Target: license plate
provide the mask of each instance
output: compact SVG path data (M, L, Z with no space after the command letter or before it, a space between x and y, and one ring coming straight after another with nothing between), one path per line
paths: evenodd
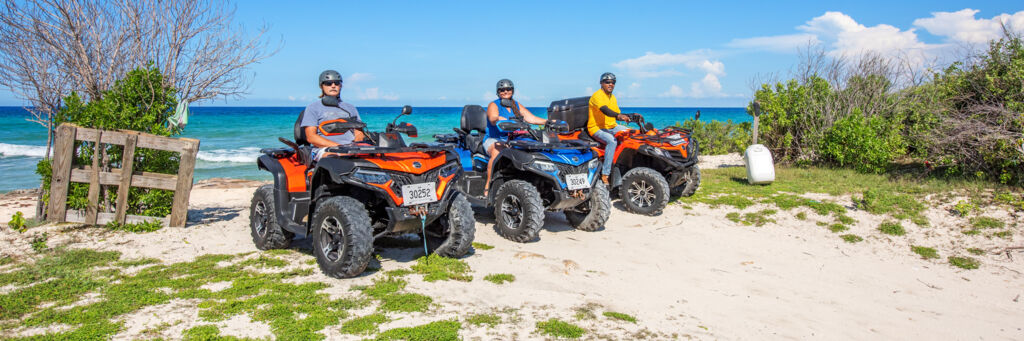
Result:
M575 190L587 188L590 186L587 182L587 174L568 174L564 177L566 182L568 190Z
M428 182L426 183L422 183L406 185L402 185L402 194L403 202L402 206L409 206L433 202L437 201L435 190L436 186L436 182Z

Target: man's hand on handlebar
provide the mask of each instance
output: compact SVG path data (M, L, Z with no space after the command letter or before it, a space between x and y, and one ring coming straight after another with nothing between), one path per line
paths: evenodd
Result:
M631 118L630 115L624 114L619 114L616 119L620 121L622 121L629 122Z

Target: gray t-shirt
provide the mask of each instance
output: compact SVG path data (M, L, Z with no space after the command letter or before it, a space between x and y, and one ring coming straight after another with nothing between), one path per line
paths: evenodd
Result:
M300 124L301 127L318 127L320 123L331 120L353 118L360 120L358 112L355 106L346 102L341 102L339 98L338 107L328 106L323 105L319 100L307 106L305 110L303 118ZM318 130L317 134L331 141L344 145L353 143L354 139L354 134L351 130L341 135L327 136L323 136Z

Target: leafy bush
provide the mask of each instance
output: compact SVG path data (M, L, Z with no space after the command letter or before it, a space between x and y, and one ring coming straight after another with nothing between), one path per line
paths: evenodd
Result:
M947 258L951 265L964 269L976 269L980 267L980 262L973 258L969 257L961 257L951 256Z
M130 71L109 90L103 92L102 98L94 98L87 102L75 92L63 99L64 106L55 116L55 124L72 123L83 127L109 130L128 129L163 136L172 136L181 132L181 128L167 125L166 120L174 114L176 90L165 84L160 70L151 65ZM173 197L173 191L152 189L130 188L126 213L131 214L162 217L170 214ZM133 167L135 171L175 174L178 170L180 159L179 153L139 148L135 152ZM74 164L91 164L95 152L106 153L100 166L106 168L116 168L122 165L123 146L102 145L97 149L94 142L78 141L75 146ZM81 183L70 183L67 202L71 209L84 209L88 204L87 194L89 185ZM51 160L42 160L37 165L36 171L43 179L44 202L48 202L50 180L52 176ZM104 198L101 202L111 203L116 202L117 190L116 186L108 186L102 193ZM113 204L101 205L101 212L114 211Z
M26 231L26 222L23 216L22 212L18 211L13 215L12 214L12 219L8 222L8 226L14 230L20 233Z
M851 167L859 171L869 173L883 173L892 161L906 152L906 146L899 132L900 128L897 123L890 122L878 116L866 117L861 113L860 109L855 109L853 114L838 120L825 133L818 148L824 161L831 162L842 167Z
M700 148L700 154L705 155L717 155L733 153L742 153L751 142L751 122L734 123L730 120L725 122L719 121L702 121L693 119L689 119L680 124L675 125L692 130L692 136L698 141Z
M882 223L881 223L878 229L882 233L890 235L901 236L905 234L906 232L902 225L900 223L891 221L887 221Z

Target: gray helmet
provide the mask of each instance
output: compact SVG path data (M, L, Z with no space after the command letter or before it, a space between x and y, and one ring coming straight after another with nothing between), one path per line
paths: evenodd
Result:
M342 81L342 77L338 71L332 70L325 70L319 75L318 86L322 84L327 81Z
M512 81L508 79L502 79L497 82L496 86L496 90L499 90L503 88L514 88L514 85Z
M603 82L607 80L616 81L616 76L612 73L610 72L606 72L602 74L600 78L600 82Z

